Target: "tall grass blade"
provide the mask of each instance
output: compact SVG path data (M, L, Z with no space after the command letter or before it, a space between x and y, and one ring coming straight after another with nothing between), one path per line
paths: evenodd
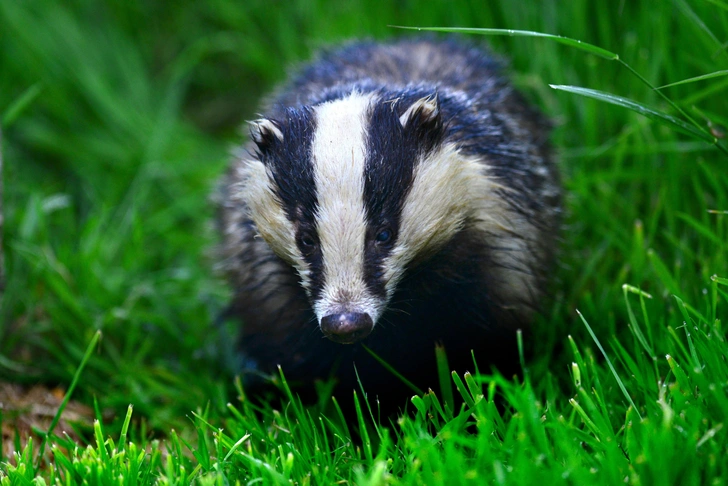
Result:
M36 473L39 471L46 445L59 421L63 412L67 405L80 379L81 374L87 363L101 336L101 331L97 330L91 340L69 386L61 403L44 437L40 447L38 458L38 463L33 467Z
M384 367L391 373L399 379L404 384L417 394L423 396L424 392L411 382L408 380L395 369L368 347L365 345L361 346Z
M676 214L678 218L685 222L694 229L700 234L715 244L719 247L722 247L725 243L713 230L702 223L698 221L693 217L688 214L680 212Z
M374 455L372 451L372 446L360 402L359 398L355 390L353 392L353 398L357 420L362 442L362 448L364 449L365 457L370 464L373 460Z
M251 437L251 433L246 433L237 441L235 443L229 450L225 456L223 460L223 462L227 462L230 458L237 450L241 445Z
M450 370L447 358L447 354L443 345L436 345L435 348L436 359L439 383L442 396L445 403L445 407L450 409L451 413L455 413L454 402L454 396L450 374Z
M629 292L652 299L651 295L637 288L627 284L622 285L624 298L632 331L633 331L637 339L653 361L657 359L657 358L650 343L648 343L635 316L629 301L628 292Z
M451 375L457 389L463 398L463 399L470 409L475 409L475 402L473 398L470 394L462 380L459 376L456 371L452 371Z
M562 36L532 31L507 29L487 28L470 28L448 27L420 27L398 26L391 27L412 30L468 34L487 35L494 35L518 37L532 37L545 38L572 47L588 52L609 60L618 60L619 56L617 54L597 46L578 40Z
M688 343L688 347L690 354L690 358L692 361L693 368L700 369L700 360L697 355L696 351L690 331L695 326L689 316L687 307L681 298L675 295L672 295L678 304L678 307L684 319L684 330L686 335L686 339Z
M717 140L705 132L699 130L682 120L663 112L653 109L635 101L608 93L597 90L575 86L559 85L550 85L551 88L591 98L628 109L656 121L666 124L683 133L703 140L712 144L716 144Z
M590 335L601 352L605 359L623 394L633 408L636 414L642 419L641 415L640 415L636 405L627 391L622 381L608 356L594 332L580 311L577 308L577 312L580 318L587 329Z
M520 366L525 380L528 380L528 370L526 366L525 354L524 350L523 339L523 334L521 329L517 329L517 344L519 359Z
M720 70L722 71L717 71L707 74L699 76L686 79L665 85L655 88L657 90L664 89L670 87L691 83L714 78L728 75L728 70Z
M362 397L369 413L369 416L376 431L378 435L382 436L379 429L377 419L375 419L370 400L358 373L357 365L354 365L354 370L357 382L362 395ZM378 396L376 399L378 404Z
M686 0L673 0L673 3L677 5L678 9L700 29L714 42L719 50L725 52L725 47L713 32L708 27L705 23L685 1Z
M130 424L133 411L133 406L134 405L130 404L127 409L127 413L124 420L118 443L118 450L121 451L125 450L127 438L128 430Z
M42 87L41 83L36 83L27 88L6 110L2 117L2 127L7 128L21 115L24 110L28 108L39 95L42 91Z
M728 11L728 3L718 0L705 0L706 2L717 6L727 11Z

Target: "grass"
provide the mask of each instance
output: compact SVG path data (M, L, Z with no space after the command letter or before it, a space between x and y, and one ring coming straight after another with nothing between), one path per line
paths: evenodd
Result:
M79 427L80 444L60 429L47 436L45 426L28 441L15 419L24 412L1 407L0 485L61 483L262 484L531 484L536 483L723 484L728 481L728 374L725 316L728 299L728 159L718 146L624 107L550 88L550 84L594 90L680 120L726 147L728 65L728 4L721 0L646 2L573 1L459 3L363 2L291 1L270 6L270 2L185 2L174 8L151 2L0 1L0 113L3 135L3 247L7 280L0 303L0 381L74 389L72 398L94 406L97 422ZM229 148L241 139L238 126L255 116L257 102L285 77L286 68L324 44L351 37L409 35L388 25L482 27L541 32L577 39L619 56L623 64L547 38L492 36L487 39L496 52L509 58L514 83L557 122L552 140L560 156L567 195L563 249L551 299L538 322L522 381L492 373L452 376L439 391L412 398L413 414L393 423L376 419L376 401L359 396L358 421L345 422L331 402L322 415L318 407L303 407L295 397L254 406L237 385L227 336L209 332L228 295L227 286L211 271L214 207L209 197L226 166ZM463 397L464 408L455 410L453 396ZM37 457L45 436L47 453Z

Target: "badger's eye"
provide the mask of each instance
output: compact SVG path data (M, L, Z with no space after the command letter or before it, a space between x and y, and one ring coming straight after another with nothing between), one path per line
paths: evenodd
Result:
M317 241L313 235L309 233L303 233L298 237L299 242L299 246L305 255L309 255L315 252L317 248Z
M382 228L377 234L375 238L377 244L384 245L390 242L392 238L393 234L391 228Z

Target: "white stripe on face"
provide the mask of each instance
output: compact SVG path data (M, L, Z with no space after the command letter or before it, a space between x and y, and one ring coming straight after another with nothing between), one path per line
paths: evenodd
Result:
M375 323L383 309L385 303L373 297L366 287L364 275L364 261L366 226L366 213L364 203L364 174L366 162L366 130L367 114L371 97L355 93L347 98L326 103L316 107L317 126L312 145L312 158L318 203L317 228L322 254L324 287L313 306L320 323L322 318L333 313L348 312L368 313Z
M454 145L448 144L416 165L410 190L402 210L398 241L385 264L385 276L387 294L390 298L407 267L415 258L426 258L440 249L461 229L467 218L475 219L477 225L489 230L501 227L504 216L503 202L494 192L500 187L488 174L488 165L478 158L461 154Z

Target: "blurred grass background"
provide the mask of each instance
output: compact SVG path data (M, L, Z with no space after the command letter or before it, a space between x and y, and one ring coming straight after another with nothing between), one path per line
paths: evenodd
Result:
M554 33L585 41L615 52L656 87L727 68L728 5L721 0L524 2L368 1L328 2L321 0L210 2L0 0L0 114L3 128L4 244L7 281L0 303L0 382L68 384L95 330L103 330L102 343L85 370L76 398L122 413L128 403L158 431L185 422L185 413L207 405L221 412L232 395L233 372L226 344L210 327L227 300L227 286L213 273L214 207L210 197L227 164L229 149L243 139L242 123L255 117L258 103L298 63L309 58L317 48L351 38L411 35L390 25L509 28ZM557 123L552 140L560 157L567 193L563 251L552 295L537 326L530 374L566 388L571 381L567 335L588 348L592 340L574 310L578 308L610 349L640 349L630 332L622 287L626 282L655 296L645 303L647 332L660 359L677 344L665 329L679 327L684 318L671 295L679 295L693 311L714 323L727 297L709 278L713 275L727 276L728 160L711 145L689 138L627 110L550 89L547 84L577 85L617 94L669 112L666 103L619 64L541 38L475 37L511 62L508 69L516 85ZM665 93L720 137L728 123L728 76L667 88ZM616 390L614 407L625 405Z

